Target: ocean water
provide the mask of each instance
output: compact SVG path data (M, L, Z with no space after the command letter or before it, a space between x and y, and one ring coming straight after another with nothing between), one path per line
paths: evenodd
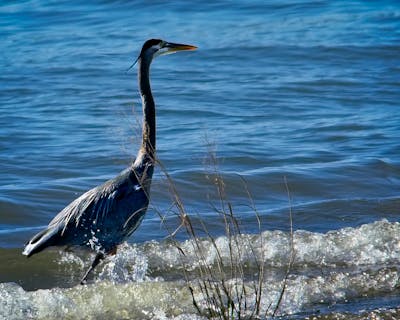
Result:
M278 312L281 317L301 319L313 315L318 319L362 319L379 315L384 318L399 318L400 208L400 6L398 1L220 1L209 3L201 1L10 1L4 0L0 4L0 318L17 319L81 318L86 319L198 319L181 270L197 270L196 253L182 228L175 236L186 255L185 260L172 245L167 233L179 225L171 191L164 170L168 172L187 211L193 218L196 228L206 228L216 239L225 262L229 263L229 239L216 211L221 206L215 179L222 176L227 201L232 205L243 234L239 244L245 248L250 242L257 260L264 262L266 272L261 307L266 318L270 307L278 300L290 255L290 210L293 218L295 259ZM157 107L157 153L162 165L157 168L153 182L150 208L141 226L115 257L110 257L100 266L92 283L84 287L77 285L92 256L84 252L67 252L51 249L29 259L21 255L23 244L77 196L121 172L134 159L140 142L141 104L138 93L135 68L126 71L136 58L144 41L150 37L199 46L199 50L158 58L153 63L151 73L152 87ZM230 279L244 282L251 287L255 256L242 256L241 263L246 266L246 279ZM211 242L205 237L206 263L213 267L219 264ZM249 289L247 299L254 297Z

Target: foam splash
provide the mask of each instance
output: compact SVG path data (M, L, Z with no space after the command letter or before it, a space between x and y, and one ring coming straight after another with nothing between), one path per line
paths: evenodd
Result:
M20 286L10 283L0 284L0 319L52 319L56 318L85 319L203 319L194 310L189 289L183 281L145 281L137 283L116 284L108 281L104 281L87 286L77 286L73 288L65 289L56 288L31 292L24 291ZM367 296L374 297L390 292L392 294L399 292L398 287L400 272L394 268L383 268L378 270L351 273L345 272L332 272L327 275L314 276L304 275L291 275L288 280L286 290L278 310L278 316L291 315L301 312L311 312L334 306L341 303L348 304L352 301L359 301ZM261 313L270 316L275 307L282 289L282 281L264 281L262 288ZM254 282L244 282L246 293L241 303L251 307L255 302ZM191 284L197 301L200 306L206 306L205 297L194 280ZM243 279L231 279L229 284L241 286Z
M149 269L164 272L183 269L194 270L200 266L206 264L211 266L217 264L219 258L227 265L233 261L251 267L257 262L263 262L266 267L283 268L287 266L291 255L290 234L282 231L265 231L257 235L244 234L229 238L222 236L211 241L210 239L188 240L178 243L171 241L158 242L151 241L141 245L124 244L119 247L116 255L108 257L98 268L101 280L108 280L119 282L139 281L146 280L146 273ZM294 232L293 241L295 257L294 262L294 267L303 269L310 268L329 268L342 267L353 268L371 265L395 264L400 262L400 223L382 220L355 228L347 228L333 231L323 234L300 230ZM92 257L81 258L73 253L63 252L60 256L59 263L65 265L72 264L83 269L90 264ZM199 252L201 252L203 259L199 259Z
M191 239L174 245L172 241L152 242L141 245L122 245L116 255L108 258L99 267L96 281L91 285L65 289L57 288L28 292L16 284L8 283L0 284L0 319L47 319L51 318L90 319L203 319L197 314L182 270L186 270L195 275L200 265L207 264L218 271L216 267L219 256L228 266L233 256L237 263L242 263L249 277L226 279L230 287L246 288L243 299L234 302L252 306L255 302L255 284L257 272L253 265L255 259L264 262L266 274L262 281L261 313L268 316L274 309L282 291L283 277L290 255L290 235L280 231L265 231L258 235L241 235L234 239L223 237L215 238L215 246L208 239L203 239L196 244ZM329 232L324 234L301 231L294 232L295 262L292 271L288 277L286 289L277 313L282 316L295 315L301 313L311 314L316 311L329 312L333 309L343 315L350 310L358 310L360 302L369 299L387 300L400 294L400 224L384 220L354 228L348 228ZM89 258L83 259L71 253L66 253L60 258L59 263L67 266L78 265L81 269L90 262ZM199 306L205 308L208 302L199 287L200 277L191 277L190 283ZM204 260L198 261L198 249L203 252ZM392 306L399 305L400 299L392 299ZM232 243L237 245L231 253ZM161 277L154 276L154 269ZM363 319L356 316L351 319Z
M351 272L344 272L332 271L328 274L317 276L302 275L290 276L288 280L288 285L278 312L282 315L293 314L301 311L312 310L316 311L322 308L331 308L336 305L341 303L346 304L352 301L356 301L368 297L376 297L381 295L398 293L399 281L400 274L398 269L392 268L383 268L376 270L370 270ZM270 292L274 292L278 295L279 289L276 284L263 293L265 297L271 296Z
M137 246L132 245L124 244L119 246L116 255L109 258L100 269L102 269L98 276L97 281L110 280L117 283L136 282L142 282L146 280L151 280L146 275L148 268L147 258Z
M400 226L398 222L391 223L386 220L382 220L355 228L348 228L332 231L325 234L305 231L301 230L294 232L293 238L295 257L294 266L302 268L309 267L337 267L341 266L354 267L379 264L395 263L400 261ZM178 244L180 251L174 243L165 243L151 242L146 244L143 249L149 260L150 266L161 269L180 268L184 264L187 269L196 268L196 264L199 263L198 254L199 247L205 258L202 262L211 265L217 263L217 259L221 257L224 263L228 263L232 260L232 251L236 262L251 265L255 260L264 262L267 266L278 267L286 267L291 256L290 234L280 231L265 231L258 235L241 235L231 239L223 236L215 239L215 247L212 241L204 239L195 244L192 239ZM233 251L228 248L233 244ZM180 250L184 252L183 257Z
M147 283L113 284L109 282L104 282L88 286L78 286L74 288L66 289L55 288L48 290L38 290L34 292L26 292L16 284L0 284L0 319L6 319L68 319L159 319L191 313L188 292L182 286L172 283L153 282Z
M95 270L95 281L111 281L115 283L140 282L146 280L150 280L146 275L148 268L147 258L142 251L142 250L135 245L130 245L124 243L119 246L116 254L111 256L107 256L98 266ZM72 278L77 268L84 271L88 268L94 258L94 254L83 254L83 252L61 251L59 253L59 257L56 262L63 267L65 274L70 274Z

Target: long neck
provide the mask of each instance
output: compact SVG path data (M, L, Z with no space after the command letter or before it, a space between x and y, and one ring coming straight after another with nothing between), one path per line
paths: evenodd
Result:
M143 121L142 142L140 152L142 156L145 155L149 157L154 160L156 144L156 124L155 109L155 105L151 90L149 76L149 72L151 61L151 59L141 58L139 61L138 79L139 85L139 89L141 96L142 100L143 114Z

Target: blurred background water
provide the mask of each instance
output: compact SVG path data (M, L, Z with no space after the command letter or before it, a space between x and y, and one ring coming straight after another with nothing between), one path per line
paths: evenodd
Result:
M396 1L315 1L295 0L273 1L111 1L3 1L0 6L0 247L16 255L27 240L72 200L85 191L116 175L134 159L140 139L141 106L138 94L135 69L125 72L138 55L144 40L154 38L196 45L199 50L160 58L153 63L151 73L153 92L157 103L158 156L173 179L188 211L201 217L209 229L218 234L212 207L217 199L210 173L214 170L208 156L215 153L218 169L225 182L228 196L246 231L252 233L258 230L244 185L245 181L263 222L263 229L288 230L289 202L284 181L286 177L290 191L295 228L318 233L382 220L397 221L400 207L400 111L400 4ZM171 205L170 191L159 169L153 184L152 205L141 227L131 239L135 242L164 239L166 234L157 212L168 213ZM167 220L173 222L174 214L167 214Z

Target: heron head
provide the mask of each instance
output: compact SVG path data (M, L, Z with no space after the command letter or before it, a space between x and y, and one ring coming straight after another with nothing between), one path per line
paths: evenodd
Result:
M130 66L127 72L136 64L139 59L146 59L151 62L156 56L171 54L180 51L195 50L198 48L195 46L168 42L160 39L150 39L145 42L139 55L135 62Z
M154 58L161 55L165 55L174 53L180 51L193 50L197 49L197 47L190 45L183 44L173 43L158 39L150 39L145 42L140 53L139 58L148 57Z

